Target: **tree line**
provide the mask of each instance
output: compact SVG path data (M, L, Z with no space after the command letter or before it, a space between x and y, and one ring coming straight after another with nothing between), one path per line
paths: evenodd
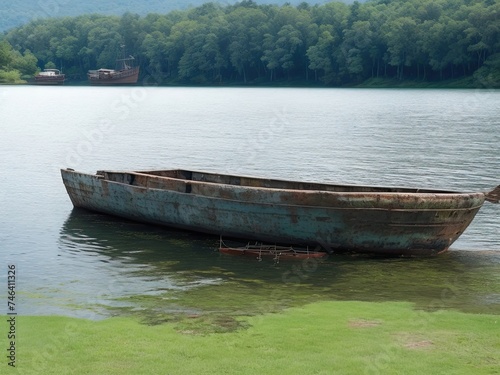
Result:
M4 49L10 49L20 59L26 60L26 66L14 65L20 75L32 74L34 56L38 67L62 67L70 79L85 80L87 70L113 66L124 45L128 54L134 55L141 67L143 82L150 84L174 83L179 84L270 84L283 81L290 81L297 84L321 84L331 86L351 85L378 78L398 80L440 81L472 76L488 87L500 86L500 3L496 0L381 0L350 4L331 2L320 5L258 5L251 0L245 0L235 4L223 6L215 3L207 3L195 8L163 14L149 14L143 17L128 12L121 16L105 16L96 14L32 21L7 33L3 38ZM2 50L0 46L0 71L2 67Z
M180 9L186 9L190 7L202 5L208 0L150 0L146 1L142 0L87 0L83 1L79 0L23 0L21 1L2 1L0 9L0 32L7 30L26 23L33 19L51 17L75 16L97 12L104 15L120 15L131 10L140 15L145 15L149 13L167 13L173 10ZM285 3L298 5L302 0L255 0L260 4L276 4L281 5ZM237 2L234 0L217 0L213 2L223 3L228 4ZM321 0L308 0L313 3L324 2ZM340 0L351 4L354 0ZM367 0L360 0L361 3Z

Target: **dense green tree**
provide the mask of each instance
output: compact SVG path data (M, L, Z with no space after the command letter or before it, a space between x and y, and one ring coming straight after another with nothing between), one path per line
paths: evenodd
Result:
M29 50L25 50L23 54L17 51L13 51L12 56L13 54L13 59L11 63L12 68L20 72L23 78L30 78L36 73L38 69L37 64L37 58Z
M354 81L358 81L361 80L369 74L371 63L370 58L370 47L373 42L373 37L369 21L355 21L350 28L345 30L342 47L344 56L347 73L351 76Z
M165 50L167 61L169 67L168 76L170 76L177 73L177 68L181 59L183 56L186 49L190 46L193 36L198 28L197 22L190 20L182 20L173 26L170 33L167 38L165 45ZM187 67L186 65L183 70L186 71Z
M7 67L9 67L11 63L13 58L12 53L12 48L10 44L6 41L0 41L0 69L7 69Z
M309 47L307 51L307 57L309 61L309 68L315 72L315 80L318 80L318 71L321 78L321 80L327 83L331 83L334 81L333 72L333 50L336 43L331 31L331 27L325 26L321 26L320 33L317 43Z
M170 73L169 66L168 67L169 60L167 54L167 39L166 35L159 31L154 31L150 34L147 34L144 38L141 46L144 56L149 62L147 68L151 75L155 77L157 81L161 81L165 78L166 74Z
M12 48L12 46L6 41L0 41L0 83L11 83L22 82L23 79L32 77L37 72L37 58L28 49L22 54L18 51Z
M229 27L230 39L228 49L229 56L232 67L235 68L239 76L243 78L245 84L252 69L256 75L259 66L262 53L263 40L267 22L267 16L261 9L257 9L255 3L248 1L242 6L238 7L227 15Z
M404 68L406 66L410 67L415 61L416 55L418 51L416 41L419 36L418 31L417 24L415 20L409 17L401 17L393 20L387 24L384 33L387 46L388 61L390 65L395 66L397 69L396 77L400 80L403 78Z
M264 40L264 49L262 59L262 61L266 63L266 67L270 70L271 74L270 79L273 80L276 68L281 68L283 71L288 73L288 78L290 78L290 70L295 67L295 63L297 59L296 55L299 48L304 44L301 33L293 25L288 24L283 26L276 35L266 34Z

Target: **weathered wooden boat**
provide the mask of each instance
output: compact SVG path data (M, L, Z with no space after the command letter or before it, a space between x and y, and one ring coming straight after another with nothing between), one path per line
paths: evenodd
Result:
M261 261L263 257L268 257L273 258L276 262L282 259L287 260L298 260L314 258L323 258L328 255L326 252L313 250L308 248L298 248L291 246L267 245L269 244L258 243L252 244L248 243L244 246L236 247L226 245L221 239L219 247L219 252L230 255L245 256L251 257Z
M221 235L225 237L274 243L304 245L320 245L328 251L349 251L407 255L426 255L439 253L446 250L462 234L486 200L497 203L500 196L500 186L488 193L480 192L463 193L450 191L406 188L339 185L249 177L183 170L135 171L126 172L110 171L98 171L95 175L77 172L71 169L62 169L62 179L74 206L138 221Z
M64 84L65 78L65 74L64 74L58 69L44 69L44 71L39 73L35 75L34 80L35 78L35 84L42 85L60 85Z
M96 70L88 70L87 77L91 85L110 85L133 84L137 83L139 75L139 66L134 67L130 64L134 59L133 55L128 57L129 58L117 59L117 69L109 69L103 68Z

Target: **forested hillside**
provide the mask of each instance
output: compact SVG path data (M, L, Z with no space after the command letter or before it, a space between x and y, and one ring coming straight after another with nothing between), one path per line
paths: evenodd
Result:
M38 0L30 0L14 1L0 0L0 32L26 23L35 19L46 18L50 18L97 13L105 15L121 15L127 12L132 12L141 15L145 15L149 13L167 13L173 10L182 10L201 5L208 0L96 0L48 0L44 1ZM275 4L280 5L284 4L287 0L255 0L259 4ZM218 0L217 3L224 5L234 4L237 0ZM324 3L327 0L311 0L309 4ZM291 0L287 2L293 5L297 5L303 0ZM346 0L343 2L350 3L355 2L352 0Z
M349 5L337 2L311 6L305 3L295 6L258 5L251 1L225 6L209 3L189 10L143 16L130 13L121 16L87 15L35 21L9 32L5 39L18 55L28 60L35 55L39 67L61 66L72 80L84 80L86 70L113 66L121 45L140 62L143 84L181 84L272 84L287 81L297 84L351 85L375 78L436 82L463 77L473 77L480 86L500 87L500 2L493 0L381 0ZM29 74L33 72L17 67L22 74Z

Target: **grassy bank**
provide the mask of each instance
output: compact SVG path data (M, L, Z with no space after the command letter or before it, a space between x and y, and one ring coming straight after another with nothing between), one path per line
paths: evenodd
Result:
M210 333L210 326L206 331L189 329L194 325L210 325L199 315L186 316L183 321L158 325L145 325L132 318L112 318L101 321L91 321L62 317L17 317L16 369L7 366L7 359L3 355L2 373L21 374L252 374L461 374L494 374L500 367L500 316L473 314L450 311L427 312L415 310L410 303L318 302L299 308L288 309L281 313L237 318L240 322L239 329L222 333Z

